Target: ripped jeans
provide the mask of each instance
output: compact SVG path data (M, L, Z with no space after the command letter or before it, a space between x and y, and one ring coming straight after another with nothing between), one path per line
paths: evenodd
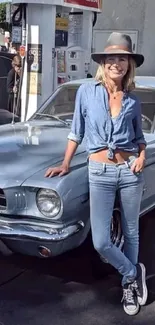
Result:
M107 259L110 264L117 269L119 273L123 276L122 281L122 286L126 283L133 282L136 277L136 265L138 261L139 245L139 219L140 205L143 191L144 181L143 173L133 173L130 168L136 158L132 156L125 164L112 164L102 163L91 160L89 160L89 176L90 198L90 217L93 243L94 247L100 255ZM121 222L124 239L124 253L119 248L112 244L110 236L111 222L116 193L118 190L121 210Z

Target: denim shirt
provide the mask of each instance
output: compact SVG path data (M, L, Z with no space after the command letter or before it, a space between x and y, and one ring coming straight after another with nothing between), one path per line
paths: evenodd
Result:
M146 144L142 131L141 112L141 106L139 100L133 93L125 92L122 101L122 106L119 115L114 118L111 117L109 107L109 103L107 90L100 82L92 81L80 86L77 92L75 104L75 109L71 129L71 131L68 136L68 139L72 140L80 144L85 136L88 154L94 153L103 149L108 148L108 158L113 159L115 149L137 153L139 152L139 144Z

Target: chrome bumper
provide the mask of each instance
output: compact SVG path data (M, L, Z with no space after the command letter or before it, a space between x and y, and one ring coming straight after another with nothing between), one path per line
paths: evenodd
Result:
M6 218L0 218L0 238L13 238L22 239L22 238L39 241L53 241L55 242L64 240L73 235L79 232L84 228L84 224L83 221L79 221L76 223L68 226L56 225L53 224L51 225L45 223L41 223L35 222L24 220L26 221L20 220L13 220Z

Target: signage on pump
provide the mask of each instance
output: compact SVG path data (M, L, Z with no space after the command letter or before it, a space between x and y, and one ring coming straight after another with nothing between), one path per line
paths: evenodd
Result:
M102 9L102 0L64 0L64 5L68 5L66 4L73 5L71 6L77 8L81 9L83 8L96 11L101 11Z

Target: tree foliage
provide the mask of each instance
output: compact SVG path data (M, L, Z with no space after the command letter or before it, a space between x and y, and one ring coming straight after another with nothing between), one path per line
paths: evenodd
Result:
M6 3L0 3L0 28L4 29L2 30L7 30L11 32L11 24L7 23L6 20Z
M2 23L6 22L6 3L0 3L0 23Z

